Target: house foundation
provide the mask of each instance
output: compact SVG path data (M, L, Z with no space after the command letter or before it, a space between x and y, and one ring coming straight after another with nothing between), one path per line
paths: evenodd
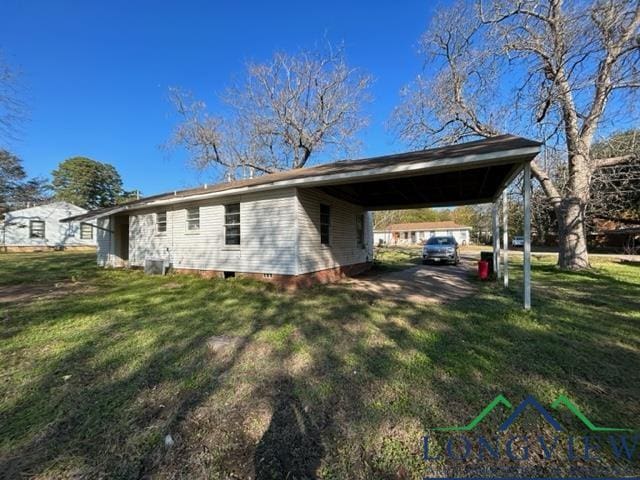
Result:
M288 275L264 273L240 272L230 272L215 270L187 269L188 268L172 268L170 272L180 274L195 274L205 278L220 278L239 277L250 278L274 284L286 290L293 291L299 288L306 288L314 285L332 283L348 277L359 275L369 270L372 266L372 262L364 262L357 264L342 266L320 270L315 272L310 272L298 275Z

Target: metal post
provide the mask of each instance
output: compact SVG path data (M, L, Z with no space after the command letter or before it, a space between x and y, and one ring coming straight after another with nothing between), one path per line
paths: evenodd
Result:
M493 202L492 209L492 232L493 254L493 269L496 276L499 277L500 273L500 265L499 256L500 252L499 245L499 234L498 215L498 211L497 204Z
M503 192L502 199L503 204L502 208L503 212L503 254L503 273L504 287L508 288L509 281L508 262L508 210L507 193L506 188Z
M529 162L526 162L524 168L524 254L523 268L524 280L524 309L528 311L531 307L531 167Z

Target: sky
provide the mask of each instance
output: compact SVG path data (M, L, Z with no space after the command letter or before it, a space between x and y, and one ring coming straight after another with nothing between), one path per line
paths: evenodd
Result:
M418 40L428 23L434 2L409 0L402 2L325 0L321 2L282 1L258 2L186 1L138 1L2 0L3 29L0 33L0 50L7 61L20 72L20 84L30 117L8 149L22 158L29 176L48 176L61 160L74 156L85 156L114 165L121 174L126 189L139 189L146 195L192 186L212 179L188 167L185 152L163 149L177 120L167 97L169 87L180 86L206 101L212 114L220 107L217 96L243 72L246 61L267 61L275 51L295 52L301 48L312 48L326 39L333 44L344 43L349 64L373 75L372 102L367 109L371 124L359 135L363 144L359 156L372 156L402 151L402 147L385 125L399 98L399 90L420 72L423 62L417 49Z

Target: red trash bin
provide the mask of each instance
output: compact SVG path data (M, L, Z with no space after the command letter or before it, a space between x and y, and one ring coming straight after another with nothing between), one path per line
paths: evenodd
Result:
M487 280L489 277L489 262L488 262L484 260L480 260L478 263L478 276L480 280Z

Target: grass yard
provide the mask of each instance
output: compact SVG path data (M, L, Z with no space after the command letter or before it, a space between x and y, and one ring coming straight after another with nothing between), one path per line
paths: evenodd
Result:
M293 294L279 292L265 284L244 279L206 280L189 276L148 277L137 271L97 270L92 254L0 254L0 291L20 283L35 294L0 305L0 478L246 478L411 479L444 474L447 465L422 461L421 437L433 426L464 425L500 392L515 403L530 393L548 406L561 392L574 400L596 425L640 427L640 266L599 261L591 272L558 273L548 258L534 261L533 312L521 310L519 269L514 265L510 291L482 283L476 296L444 305L419 305L377 300L341 285L321 286ZM415 263L410 256L391 252L377 256L382 267L391 270ZM565 425L580 428L565 411L556 415ZM500 420L487 416L486 425ZM213 346L212 336L224 336ZM164 445L169 433L174 444Z
M420 264L422 247L388 247L384 246L376 248L374 260L374 268L380 272L387 272L398 271L412 267Z

